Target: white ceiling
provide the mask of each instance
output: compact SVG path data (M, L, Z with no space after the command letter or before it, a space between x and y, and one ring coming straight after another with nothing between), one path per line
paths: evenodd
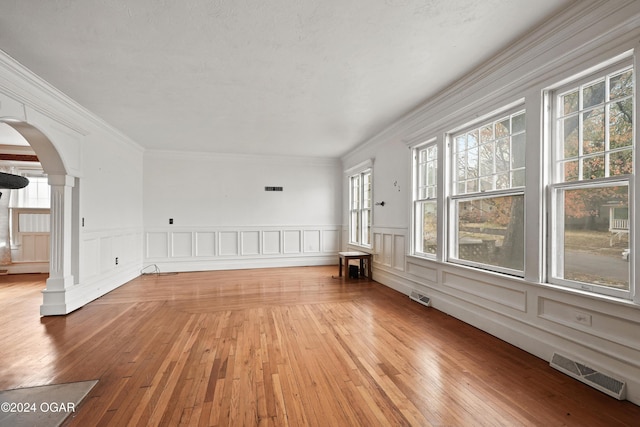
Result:
M147 149L197 151L227 153L338 157L362 143L521 36L569 2L564 0L185 0L2 0L0 7L0 49Z

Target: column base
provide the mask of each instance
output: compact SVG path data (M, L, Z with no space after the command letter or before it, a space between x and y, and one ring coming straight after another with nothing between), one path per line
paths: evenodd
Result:
M40 307L40 312L41 316L60 315L64 315L69 313L66 302L66 290L56 290L52 291L46 289L42 291L43 295L43 303Z
M64 277L49 277L46 281L46 291L52 292L57 291L63 291L68 288L74 285L74 276L66 276Z

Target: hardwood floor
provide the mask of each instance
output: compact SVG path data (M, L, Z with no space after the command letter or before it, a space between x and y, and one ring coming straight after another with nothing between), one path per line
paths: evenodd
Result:
M640 406L615 400L550 368L547 363L438 311L412 302L405 296L372 281L336 279L337 266L193 273L157 276L142 276L66 317L38 317L45 275L0 276L0 390L95 379L100 381L65 425L73 426L174 425L205 426L402 426L638 426Z

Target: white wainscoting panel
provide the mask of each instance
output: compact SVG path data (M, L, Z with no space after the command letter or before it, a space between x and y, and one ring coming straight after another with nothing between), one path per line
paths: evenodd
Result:
M20 262L48 262L49 260L50 237L49 233L21 233L21 239L22 245Z
M115 264L115 260L112 254L113 242L113 236L109 236L107 237L103 237L100 241L100 256L101 272L104 273L108 272Z
M143 264L147 265L156 264L163 271L201 271L206 270L279 266L324 265L337 264L337 255L342 237L341 226L326 226L280 227L276 226L224 227L178 227L170 226L145 230L145 243ZM114 255L105 255L105 260L110 260Z
M322 235L322 252L338 252L340 247L340 234L339 230L323 230Z
M88 277L97 276L100 272L100 238L91 238L83 240L83 245L82 252L84 255L84 259L82 275Z
M304 253L320 253L320 230L305 230L303 235L304 237Z
M382 252L382 264L386 266L391 267L392 266L393 252L393 235L384 233L382 241L383 241Z
M140 261L142 257L141 244L140 246L141 233L129 233L123 235L122 238L123 245L121 251L117 256L121 257L120 258L120 264L127 264Z
M373 250L374 254L373 259L374 265L376 264L393 269L399 272L404 272L406 269L405 263L406 251L406 233L408 231L404 228L379 228L373 230Z
M241 231L242 241L242 255L256 255L260 254L260 231Z
M220 247L219 253L223 256L232 256L239 255L238 239L239 231L223 231L219 233Z
M133 269L138 270L142 262L144 250L148 253L158 252L168 254L168 233L155 233L146 235L146 242L142 242L144 234L140 230L134 229L123 229L119 230L99 231L86 232L81 235L82 240L80 272L79 283L90 283L95 277L104 280L112 275L116 275L125 270ZM145 243L147 247L143 248Z
M284 254L296 254L301 253L301 247L302 243L301 236L302 234L300 230L284 230Z
M394 235L393 238L393 268L400 271L405 271L405 235Z
M196 244L196 257L212 257L216 255L216 236L215 232L206 232L195 232Z
M376 263L381 263L383 258L382 252L383 248L383 243L382 234L380 233L375 233L374 236L373 240L374 246L374 251L373 262Z
M502 284L500 280L495 279L491 282L489 282L461 275L446 271L442 272L442 285L491 302L522 312L526 312L526 291L509 287L506 283Z
M175 232L171 234L171 252L173 257L192 257L193 237L191 232Z
M586 332L608 341L617 343L634 349L640 351L640 342L638 339L638 332L640 329L640 323L627 318L615 316L610 314L603 313L583 307L570 304L562 301L541 297L538 304L539 316L544 319L573 329Z
M407 272L411 275L418 279L423 279L435 284L438 282L438 269L425 266L409 261L408 260L407 267Z
M146 235L146 249L145 253L147 258L169 258L169 232L147 232Z
M281 231L263 231L263 253L266 255L275 255L281 253Z

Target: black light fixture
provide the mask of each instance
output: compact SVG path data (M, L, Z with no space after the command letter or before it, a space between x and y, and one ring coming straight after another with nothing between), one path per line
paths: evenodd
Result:
M0 189L20 189L26 187L29 183L29 179L23 176L8 173L0 172ZM0 191L0 198L2 194Z

